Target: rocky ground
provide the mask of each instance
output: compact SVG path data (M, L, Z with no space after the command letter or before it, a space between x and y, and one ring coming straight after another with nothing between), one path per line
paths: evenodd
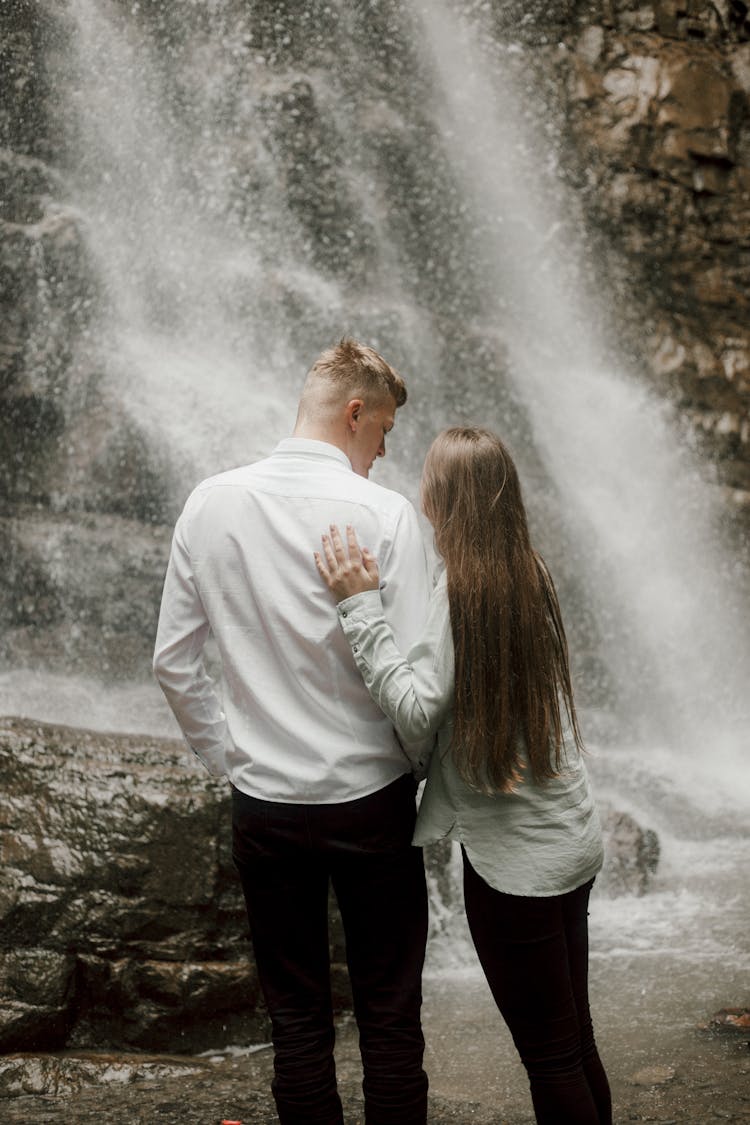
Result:
M100 734L22 720L5 720L0 726L5 804L0 834L4 949L0 955L0 1028L5 1028L0 1059L0 1122L15 1123L215 1125L225 1119L256 1125L276 1120L270 1092L271 1050L261 1042L258 1050L219 1050L219 1043L253 1043L266 1033L266 1019L236 988L250 968L238 902L233 906L224 868L229 846L221 846L221 793L213 793L195 768L175 766L182 749L167 740ZM607 813L609 861L592 907L591 997L597 1036L613 1089L615 1120L705 1125L715 1120L750 1123L750 1020L712 1024L711 1017L723 1007L746 1005L744 860L736 839L693 870L705 844L687 839L685 856L666 855L666 867L692 862L689 902L667 871L655 889L648 884L660 850L656 836L622 813ZM424 1012L431 1123L530 1125L532 1118L525 1073L479 973L467 935L462 935L444 864L429 870L436 885L436 930L428 950ZM345 1015L339 1025L337 1060L347 1123L363 1121L356 1028ZM334 962L343 973L341 941L332 915ZM204 951L221 939L221 962ZM141 872L135 885L123 880L122 872ZM235 973L222 984L216 965ZM158 933L142 923L160 917ZM705 882L725 878L711 894ZM38 1053L42 1042L59 1050Z
M35 1122L80 1125L97 1122L127 1125L157 1121L170 1125L218 1125L224 1118L248 1125L269 1125L276 1121L270 1090L271 1049L263 1048L249 1054L209 1057L71 1054L48 1056L8 1056L0 1062L0 1118L7 1123ZM750 1049L748 1029L679 1027L666 1030L644 1012L643 1026L634 1028L628 1018L619 1026L599 1019L601 1048L612 1082L616 1122L632 1121L705 1125L713 1121L750 1122ZM524 1075L508 1037L485 994L481 981L473 977L464 981L427 980L425 1004L426 1064L431 1080L430 1124L455 1123L478 1125L530 1125L533 1121ZM336 1058L347 1125L363 1122L355 1028L346 1017L340 1025Z

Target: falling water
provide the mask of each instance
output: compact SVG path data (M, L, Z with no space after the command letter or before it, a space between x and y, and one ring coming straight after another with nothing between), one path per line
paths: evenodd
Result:
M738 576L716 550L716 515L709 489L677 442L668 412L642 384L624 376L603 335L608 313L593 295L595 283L576 234L576 209L557 180L553 198L539 164L545 141L522 116L513 82L513 59L485 35L481 41L440 2L419 7L421 40L434 76L441 137L460 176L466 199L477 215L495 219L485 225L486 249L482 320L500 324L512 382L530 421L536 447L545 464L568 523L583 546L579 556L596 616L611 623L604 643L616 683L632 686L621 694L627 702L628 724L648 737L656 733L699 751L709 738L715 745L718 714L723 728L745 736L750 668L746 638L739 635L732 595Z
M116 4L74 0L67 4L69 44L60 81L69 105L62 122L69 132L72 188L106 292L108 306L102 345L107 373L130 412L154 443L162 442L194 474L208 473L228 457L231 462L259 453L268 433L288 424L288 403L275 389L275 376L290 363L285 332L274 336L260 331L275 281L263 267L250 225L240 234L225 214L228 153L215 144L209 112L221 86L221 68L201 86L192 119L193 136L182 137L164 90L158 57ZM278 210L267 201L261 225L273 235ZM212 75L216 60L207 56L205 74Z
M361 325L387 350L406 353L422 433L412 424L406 438L420 455L431 433L459 414L480 416L507 434L522 463L533 459L543 470L529 507L561 529L556 542L542 529L542 546L557 574L571 575L568 615L574 636L595 651L610 716L619 715L619 737L691 747L694 760L707 742L731 759L747 728L749 659L740 615L738 566L719 554L716 505L689 453L678 442L668 408L619 362L609 342L612 316L580 235L581 216L557 173L547 135L525 106L524 57L516 46L497 44L472 4L465 19L443 3L413 4L400 29L416 92L410 103L342 73L333 79L310 68L314 96L351 152L342 166L351 203L350 255L367 257L368 281L353 301L340 274L311 263L309 237L279 186L282 174L267 113L283 79L253 47L246 22L222 2L170 51L145 38L143 26L115 3L67 0L68 40L60 81L68 133L71 190L108 296L102 339L106 376L144 433L181 465L185 485L210 471L257 456L290 428L300 375L318 346L340 330ZM496 376L477 393L470 370L456 376L440 368L439 300L426 301L420 276L398 242L393 198L404 192L392 170L375 167L361 136L369 118L375 138L407 132L457 199L462 226L434 245L426 268L446 271L459 296L447 330L458 330L466 309ZM348 5L336 10L339 43L361 43L367 34ZM396 453L388 483L401 483L406 465L411 495L420 457ZM291 116L305 113L304 102L280 102ZM440 261L441 252L465 259L456 267ZM437 189L427 209L445 209ZM582 638L578 617L594 624ZM376 313L362 316L365 300Z

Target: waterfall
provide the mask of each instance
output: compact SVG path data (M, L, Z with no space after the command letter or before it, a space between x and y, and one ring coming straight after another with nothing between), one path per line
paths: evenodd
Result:
M407 84L371 53L374 12L339 4L326 27L310 31L306 74L296 77L255 46L247 18L228 1L184 9L188 32L153 25L113 0L66 0L67 41L59 75L72 201L81 216L106 295L99 339L105 378L145 434L180 464L184 491L200 476L259 455L290 429L300 377L317 350L345 330L366 336L405 368L413 394L383 479L415 496L419 461L434 431L460 418L485 421L506 436L522 467L533 526L561 587L574 650L583 652L582 696L612 720L619 740L688 748L698 764L707 745L730 762L745 738L749 660L741 619L739 563L721 554L714 492L679 439L669 409L615 353L616 301L586 250L583 216L557 170L556 152L518 45L496 42L478 6L413 2L390 16L388 49L410 76ZM307 178L343 186L329 227L323 197L311 216L294 206L296 186ZM318 55L327 48L341 66L323 71ZM313 244L312 221L324 247L339 239L328 257Z
M69 204L79 215L101 288L100 315L92 331L102 381L143 435L175 465L182 496L200 476L260 455L291 429L300 378L318 350L344 331L368 338L405 371L412 395L380 478L416 498L419 463L434 432L455 420L482 420L502 433L520 461L534 533L560 584L580 688L595 730L618 742L680 748L699 771L707 747L731 769L743 751L748 714L748 643L741 625L747 576L737 559L722 551L716 492L678 434L669 408L616 353L618 295L607 288L586 242L584 216L559 171L553 119L539 102L524 48L494 36L483 5L441 2L362 6L310 4L296 15L255 16L227 0L169 10L105 0L70 0L47 6L60 37L50 65L57 86Z
M618 345L620 318L631 318L588 243L585 217L560 168L556 116L542 102L525 46L498 37L488 23L492 7L472 0L414 0L350 5L341 0L246 5L233 0L160 4L104 0L42 0L51 26L48 69L55 87L67 205L83 230L98 289L98 312L84 336L74 341L112 402L174 473L174 510L199 478L262 455L291 431L302 376L319 351L346 332L373 344L404 373L410 396L375 478L417 500L420 463L435 432L459 420L487 424L506 439L519 464L534 537L558 583L597 789L658 828L663 847L662 883L648 903L627 913L599 903L606 934L594 933L599 944L637 953L673 942L675 924L692 933L689 957L738 959L743 923L734 897L744 881L750 657L746 620L747 565L722 543L722 511L706 471L680 435L670 404L657 396ZM142 703L142 686L121 682L102 692L95 681L66 678L64 663L35 687L27 671L0 676L1 709L118 729L173 729L160 697ZM724 909L725 948L699 924L719 901ZM105 562L94 554L90 581L113 599ZM120 616L131 616L126 587ZM65 550L55 555L64 582ZM73 495L59 502L76 513Z
M210 116L213 99L221 96L221 71L211 80L215 59L205 57L207 81L186 94L201 94L190 115L191 135L182 132L164 85L164 70L157 51L129 22L131 13L114 3L71 0L65 7L67 46L57 78L63 101L61 123L68 136L69 182L105 292L105 315L97 326L106 376L135 420L153 442L165 442L189 474L209 473L228 455L230 461L257 454L264 448L265 433L286 426L292 403L278 393L276 376L288 362L286 334L261 331L275 280L261 264L251 225L240 231L225 210L232 155L216 141ZM280 205L267 190L262 225L272 232Z
M607 624L602 639L632 736L666 738L699 754L728 736L727 755L746 743L749 663L746 636L737 626L742 614L738 569L717 550L718 515L710 486L701 479L697 463L681 448L668 409L638 380L627 374L607 338L613 296L597 298L599 284L578 233L583 221L563 184L545 164L546 136L520 107L517 54L496 44L487 30L454 17L441 0L427 6L416 3L422 46L434 79L436 112L443 144L459 174L465 198L484 234L484 287L480 315L488 326L499 325L514 391L524 406L536 446L579 547L577 554L594 617Z

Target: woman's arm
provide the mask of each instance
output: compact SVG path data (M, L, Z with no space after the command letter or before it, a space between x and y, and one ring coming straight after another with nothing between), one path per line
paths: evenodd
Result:
M360 550L353 528L348 528L346 548L337 528L332 527L330 534L323 537L323 554L316 554L316 564L322 577L336 598L340 624L351 646L354 658L373 699L390 719L404 743L415 743L433 736L445 719L453 697L453 651L445 581L438 584L433 594L423 636L404 659L384 615L378 584L378 563L367 550Z

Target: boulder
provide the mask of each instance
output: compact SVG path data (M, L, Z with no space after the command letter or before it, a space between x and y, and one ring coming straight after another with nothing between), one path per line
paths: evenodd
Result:
M266 1036L267 1028L250 948L243 902L230 857L229 795L225 783L213 781L178 741L109 735L15 720L0 721L0 774L5 797L0 822L0 995L0 1048L6 1051L75 1046L131 1046L190 1051Z
M719 1010L711 1018L708 1024L709 1028L715 1030L725 1030L746 1033L750 1032L750 1008L731 1007Z
M642 1068L630 1077L630 1083L635 1086L652 1087L658 1087L667 1085L675 1079L677 1072L673 1066L653 1065Z
M36 1056L12 1055L0 1059L0 1098L25 1098L41 1095L47 1098L64 1099L75 1097L88 1087L126 1087L136 1082L162 1080L175 1077L183 1081L210 1074L211 1065L208 1061L193 1059L189 1061L176 1058L145 1057L136 1055L115 1057L98 1053L94 1055Z
M230 797L226 782L211 778L179 740L98 733L16 719L0 719L0 783L5 797L0 822L0 1051L22 1051L61 1048L133 1048L184 1053L268 1038L268 1022L259 989L240 886L231 859ZM341 923L332 901L330 916L333 996L336 1010L351 1006Z
M604 840L605 858L602 870L597 880L597 887L606 895L610 897L627 894L642 895L647 892L658 865L660 849L657 835L651 828L643 828L630 814L615 809L603 803L600 808Z

